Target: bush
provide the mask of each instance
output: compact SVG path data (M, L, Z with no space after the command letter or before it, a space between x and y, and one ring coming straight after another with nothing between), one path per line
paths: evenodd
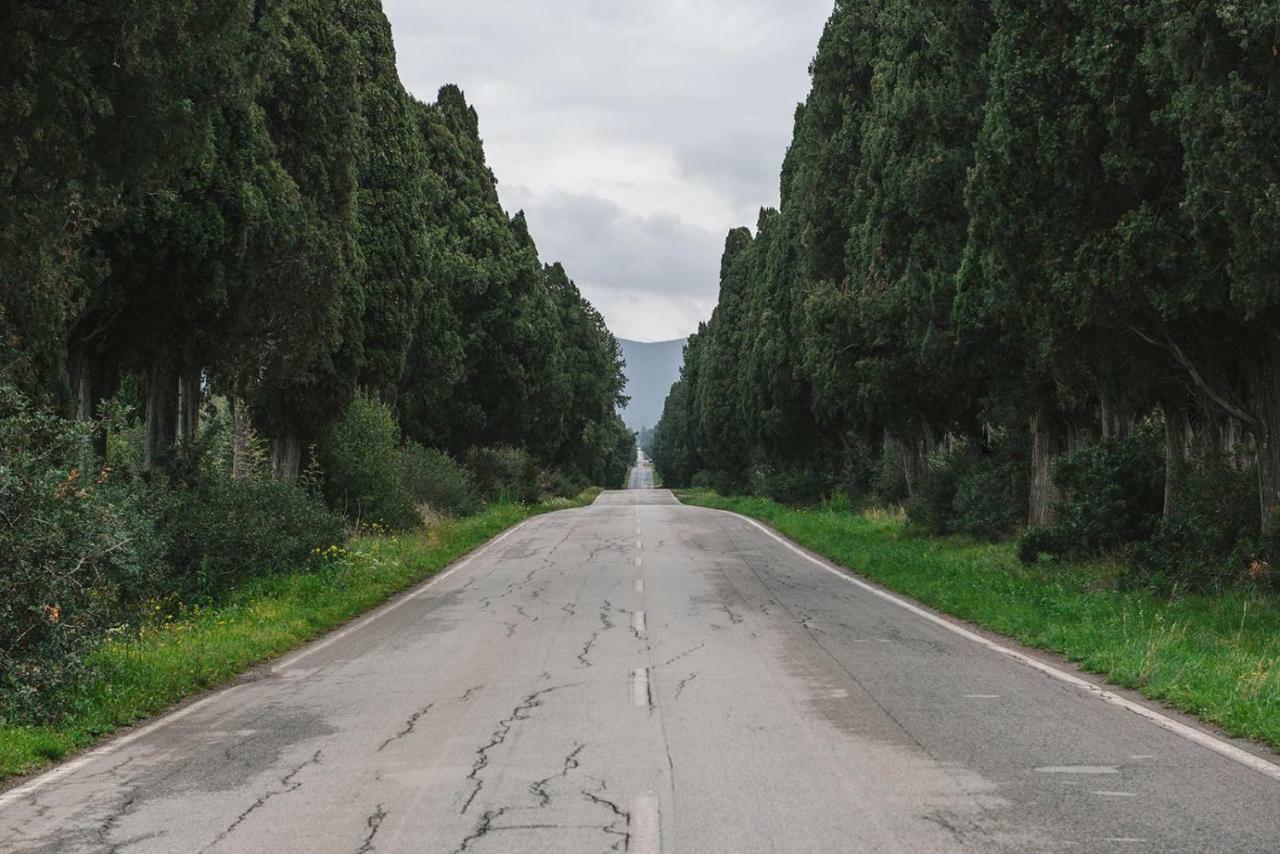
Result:
M166 560L172 578L166 587L187 597L210 599L254 575L295 570L306 565L314 550L345 542L342 517L326 508L321 500L302 486L265 475L236 480L216 473L198 485L155 486L154 497L159 522L168 542Z
M842 450L834 467L837 473L833 485L832 492L843 493L852 499L863 499L874 491L879 471L876 458L870 448L863 442L854 438L849 441L846 447Z
M135 613L138 604L159 582L163 542L149 516L141 483L117 481L108 470L83 469L91 425L72 423L35 409L12 387L0 386L0 520L0 668L0 718L11 720L54 712L55 687L82 675L84 651L98 636Z
M527 450L505 446L496 446L485 448L473 448L466 455L465 464L472 474L478 491L483 498L490 501L508 500L528 504L538 503L551 489L550 478Z
M1241 471L1220 463L1189 466L1183 475L1173 515L1156 520L1148 537L1134 545L1127 559L1124 580L1129 584L1169 592L1178 589L1209 589L1250 576L1250 569L1269 566L1274 560L1275 546L1259 537L1256 471L1252 469Z
M901 504L908 500L910 492L902 457L902 447L898 442L887 439L882 445L878 460L874 465L871 483L872 491L879 501L890 504Z
M321 471L324 495L331 507L362 523L376 523L391 529L407 529L420 525L421 519L413 498L402 477L398 426L395 415L390 409L365 393L359 392L338 421L326 430L317 449L317 458Z
M447 453L411 442L399 451L399 462L403 486L415 503L440 513L456 516L468 515L475 512L479 504L472 476Z
M589 480L575 468L562 468L554 472L551 477L551 489L555 496L566 498L573 498L583 492L590 484ZM624 472L623 483L619 486L615 481L607 484L608 488L626 488L626 476Z
M1146 421L1125 439L1103 439L1065 454L1054 466L1053 479L1063 493L1058 505L1060 539L1069 544L1077 557L1116 551L1126 545L1149 538L1163 510L1165 474L1163 432L1158 422Z
M957 441L930 459L924 476L907 508L909 519L932 533L940 535L961 532L980 538L995 540L1005 537L1015 531L1025 518L1027 506L1027 488L1025 442L1019 437L996 435L989 445L978 446L966 441Z
M815 505L821 502L827 490L826 480L815 471L801 468L762 465L751 468L750 477L751 489L754 494L764 496L780 503L791 505Z

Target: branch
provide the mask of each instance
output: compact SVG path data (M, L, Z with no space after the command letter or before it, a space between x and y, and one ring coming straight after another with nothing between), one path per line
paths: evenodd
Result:
M1195 365L1176 344L1166 338L1164 343L1157 341L1136 327L1129 326L1130 330L1149 343L1172 354L1175 359L1187 372L1195 384L1216 404L1227 414L1252 427L1258 428L1263 425L1259 418L1227 400L1212 388L1204 379Z

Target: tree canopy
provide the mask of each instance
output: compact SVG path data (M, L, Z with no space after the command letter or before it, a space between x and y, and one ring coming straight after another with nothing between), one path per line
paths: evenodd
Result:
M1275 335L1280 284L1280 137L1271 118L1280 104L1280 6L1166 2L837 1L811 66L812 90L797 110L792 142L781 168L781 208L763 212L754 233L735 228L726 245L717 308L690 341L655 438L655 463L668 484L745 485L780 470L808 471L827 493L896 471L909 495L919 488L933 456L946 446L977 449L995 461L994 442L1017 438L1030 486L1023 515L1033 526L1053 523L1058 498L1051 475L1057 457L1095 438L1125 436L1145 417L1166 424L1166 514L1177 508L1180 474L1187 459L1226 459L1242 471L1256 467L1261 527L1274 529L1280 498L1280 345Z

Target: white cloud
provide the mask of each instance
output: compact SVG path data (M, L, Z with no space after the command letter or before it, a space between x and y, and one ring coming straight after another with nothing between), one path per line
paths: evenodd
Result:
M598 0L383 0L395 36L400 74L407 88L422 100L433 100L440 84L457 83L478 111L489 163L497 175L504 206L524 209L544 260L561 260L618 335L650 340L685 336L708 316L715 301L719 258L728 228L755 223L758 207L777 204L777 175L790 135L794 106L808 90L807 68L832 0L623 0L601 4Z

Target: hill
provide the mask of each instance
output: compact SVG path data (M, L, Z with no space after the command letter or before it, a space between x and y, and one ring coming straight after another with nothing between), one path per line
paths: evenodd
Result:
M626 362L625 374L627 382L625 393L630 396L630 402L622 411L622 416L628 428L632 430L655 426L661 416L666 395L677 378L682 359L685 339L657 342L642 342L618 339Z

